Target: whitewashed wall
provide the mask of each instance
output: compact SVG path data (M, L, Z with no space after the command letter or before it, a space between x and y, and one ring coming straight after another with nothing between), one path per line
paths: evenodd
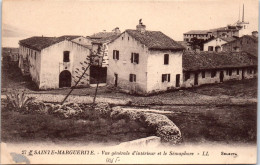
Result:
M41 61L40 85L39 88L42 89L59 88L59 75L67 66L67 70L75 77L76 75L80 75L75 72L77 67L78 68L83 71L82 69L82 65L80 65L80 62L84 62L89 54L90 54L90 50L78 44L66 40L61 42L60 42L42 50L41 53L42 58ZM70 61L66 67L63 63L63 52L65 51L70 51ZM80 83L80 85L85 86L89 85L89 76L88 76L87 75ZM71 85L73 86L75 84L75 80L77 80L77 78L73 79L72 77L72 81ZM89 75L89 69L86 73Z
M114 78L114 74L118 74L118 87L119 87L127 92L145 93L147 90L147 62L148 52L149 54L147 47L137 41L129 35L127 33L123 33L120 37L108 45L108 54L109 64L107 72L107 84L113 87L115 79ZM137 64L131 63L131 53L139 53L139 64ZM113 59L113 50L119 50L119 60ZM130 82L129 79L129 75L131 74L136 74L136 82Z
M227 75L228 70L227 69L223 69L217 70L216 75L215 77L211 77L211 71L205 71L205 78L202 78L202 71L197 72L198 74L198 86L205 84L209 84L220 83L220 72L223 71L224 75L223 81L236 80L241 80L242 78L242 68L239 68L239 76L237 73L237 69L232 69L232 74L230 77L228 73ZM191 87L195 86L194 83L195 78L195 74L194 72L190 72L190 77L189 79L185 81L185 71L183 74L183 83L182 87ZM257 77L257 73L254 73L253 69L251 75L246 67L244 70L244 77L245 79L249 79Z
M215 38L217 39L214 39L208 42L203 45L203 51L208 51L208 47L211 46L213 46L213 51L215 51L215 47L218 46L220 46L222 52L222 45L226 43L228 43L220 38Z
M150 51L148 55L147 74L147 92L152 93L152 92L163 91L169 89L176 88L176 75L180 73L180 86L182 83L182 57L183 51L178 51L174 52L168 51ZM170 82L162 82L162 74L170 74ZM164 54L169 54L169 64L167 65L164 64Z

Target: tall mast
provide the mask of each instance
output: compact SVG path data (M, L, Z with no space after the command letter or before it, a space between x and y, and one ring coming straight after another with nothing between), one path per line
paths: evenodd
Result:
M242 22L244 22L244 3L243 5L243 11L242 18Z

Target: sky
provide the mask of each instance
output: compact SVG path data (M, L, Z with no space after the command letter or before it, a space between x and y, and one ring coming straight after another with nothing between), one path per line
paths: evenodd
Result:
M245 21L250 22L249 27L251 31L258 30L258 0L181 0L161 1L157 0L149 1L104 1L98 0L94 1L80 0L4 0L2 7L2 46L18 46L18 40L33 36L50 36L73 35L78 35L87 36L104 30L108 31L112 31L115 27L119 27L122 32L126 29L135 29L140 18L146 26L146 30L160 31L177 41L183 40L183 33L192 30L203 30L225 26L229 24L234 24L239 18L239 7L240 9L240 15L242 18L242 6L245 5Z

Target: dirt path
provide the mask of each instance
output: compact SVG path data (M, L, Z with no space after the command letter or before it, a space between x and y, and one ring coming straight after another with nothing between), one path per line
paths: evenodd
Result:
M132 97L124 98L114 97L116 98L110 97L98 96L96 100L96 102L106 102L111 104L122 105L144 106L149 105L231 105L235 104L233 105L253 104L257 103L257 98L236 98L228 96L208 96L191 92L187 96L187 92L186 91L184 96L180 95L173 97L166 97L162 98L157 96L143 97ZM52 102L60 102L64 99L65 95L57 94L26 94L31 97L35 97L37 101ZM84 103L92 103L93 101L93 97L91 96L82 96L70 95L67 100L67 102ZM6 96L2 94L1 98L6 98Z

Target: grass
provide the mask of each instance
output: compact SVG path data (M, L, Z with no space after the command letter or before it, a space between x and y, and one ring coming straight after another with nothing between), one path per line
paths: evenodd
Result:
M184 142L200 143L207 142L218 142L231 143L235 142L242 143L256 143L257 131L257 105L246 105L242 106L184 106L154 107L152 108L170 111L174 113L164 114L177 125L181 131Z
M136 122L130 121L132 122L125 121L124 119L118 120L99 119L94 121L77 119L61 119L49 114L23 114L18 112L12 111L7 111L4 109L2 109L1 123L2 125L1 136L3 142L24 142L51 141L55 142L64 141L80 142L107 143L118 143L133 140L140 138L147 137L149 133L141 125ZM141 132L139 128L143 128Z
M224 95L236 97L246 97L257 98L257 86L258 84L257 79L243 79L245 80L235 81L228 81L224 83L218 84L205 85L197 88L194 88L188 89L189 91L205 95L214 96L219 96Z

